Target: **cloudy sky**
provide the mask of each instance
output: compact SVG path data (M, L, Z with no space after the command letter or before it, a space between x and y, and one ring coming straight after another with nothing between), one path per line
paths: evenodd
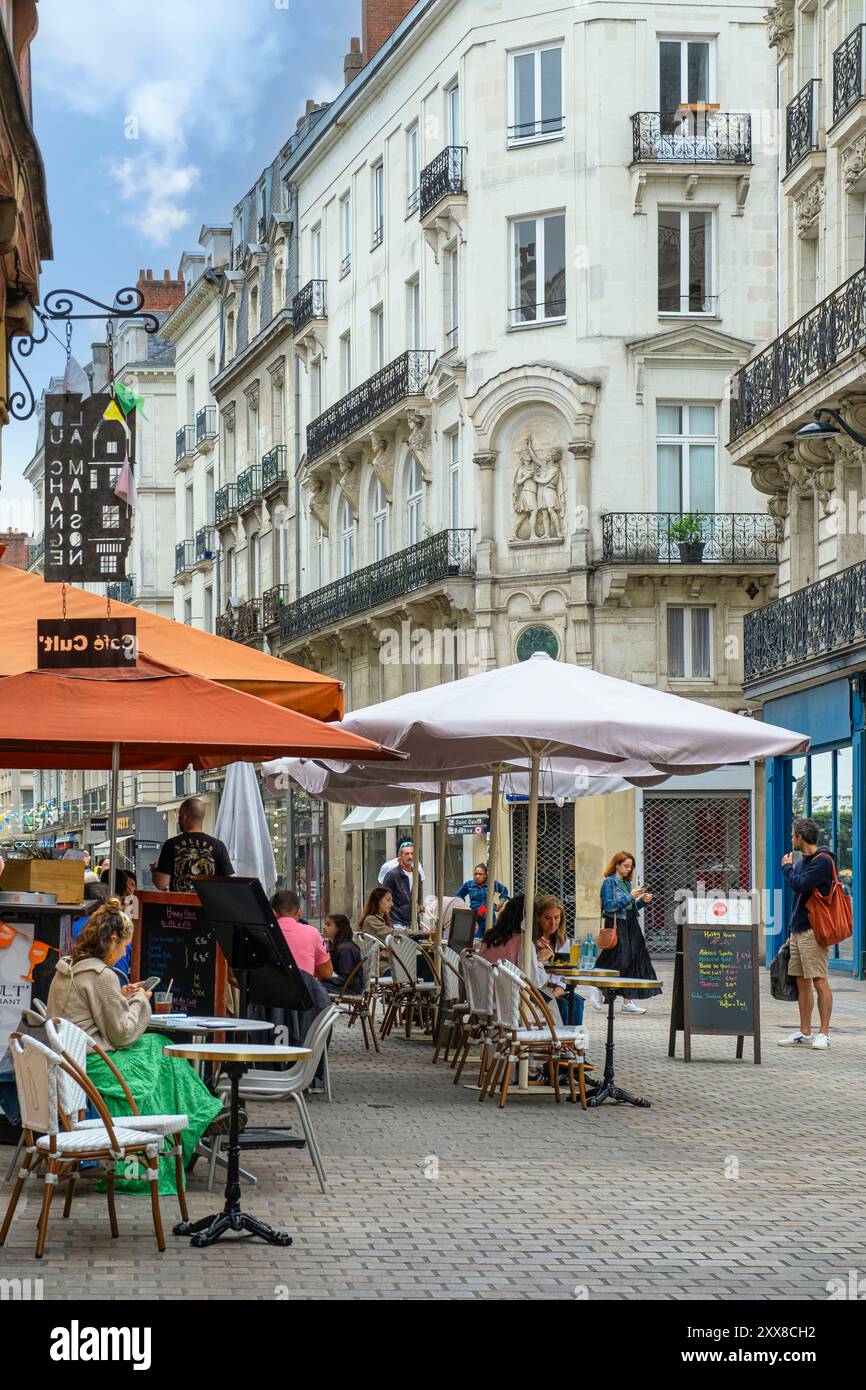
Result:
M117 288L134 283L142 266L175 273L183 250L193 250L202 222L229 222L232 208L286 141L308 97L330 99L342 87L342 62L351 35L360 33L360 0L50 0L39 0L40 29L32 50L35 125L45 161L56 258L43 269L42 289L75 287L109 303ZM33 450L35 428L13 421L3 436L3 502L30 495L20 475ZM62 364L62 352L50 341L34 353L32 382L37 391ZM84 323L77 328L72 351L83 362L88 360L92 329Z

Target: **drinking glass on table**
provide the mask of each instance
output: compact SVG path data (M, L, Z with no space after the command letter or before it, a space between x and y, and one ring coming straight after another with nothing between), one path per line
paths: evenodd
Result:
M156 1014L171 1014L173 994L166 992L156 992L154 996L155 1010Z

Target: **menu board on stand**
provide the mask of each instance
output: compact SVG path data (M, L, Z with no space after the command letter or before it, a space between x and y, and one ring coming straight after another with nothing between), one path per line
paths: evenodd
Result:
M172 984L171 1013L198 1016L225 1016L227 977L226 961L205 918L200 900L196 894L141 892L137 894L139 910L133 944L131 975L132 980L143 980L154 974L161 979L156 991L164 991Z
M736 1058L743 1058L744 1038L752 1037L754 1063L761 1063L758 969L759 963L758 928L754 922L750 897L688 899L686 921L678 925L668 1056L675 1056L677 1031L683 1033L685 1061L691 1061L691 1039L693 1035L724 1035L736 1037Z

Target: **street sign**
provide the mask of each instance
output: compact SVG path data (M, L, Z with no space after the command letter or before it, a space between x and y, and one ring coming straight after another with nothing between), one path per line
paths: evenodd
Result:
M83 400L78 394L48 394L45 403L45 452L44 577L47 582L111 582L126 579L126 563L131 537L131 508L116 491L124 461L134 459L135 410L125 416L110 393L97 393Z
M132 618L76 618L70 619L37 619L37 670L83 669L128 667L134 665L137 657L136 619Z
M106 818L91 818L90 823L90 830L92 834L107 833L108 823Z
M489 833L490 827L490 810L484 812L456 814L447 818L447 836L454 838L469 835L485 835Z

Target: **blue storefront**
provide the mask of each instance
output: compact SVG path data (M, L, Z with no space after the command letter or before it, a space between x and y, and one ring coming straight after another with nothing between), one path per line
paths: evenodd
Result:
M866 867L863 860L866 847L866 732L863 725L866 706L866 674L858 672L762 701L763 720L810 735L810 752L804 757L781 757L769 760L765 766L766 820L766 867L767 903L774 905L772 923L765 910L767 962L771 960L784 939L791 906L780 868L781 857L790 849L791 823L796 816L811 815L821 828L821 841L834 848L839 875L853 897L854 937L834 951L833 968L864 977L864 921L866 917Z

